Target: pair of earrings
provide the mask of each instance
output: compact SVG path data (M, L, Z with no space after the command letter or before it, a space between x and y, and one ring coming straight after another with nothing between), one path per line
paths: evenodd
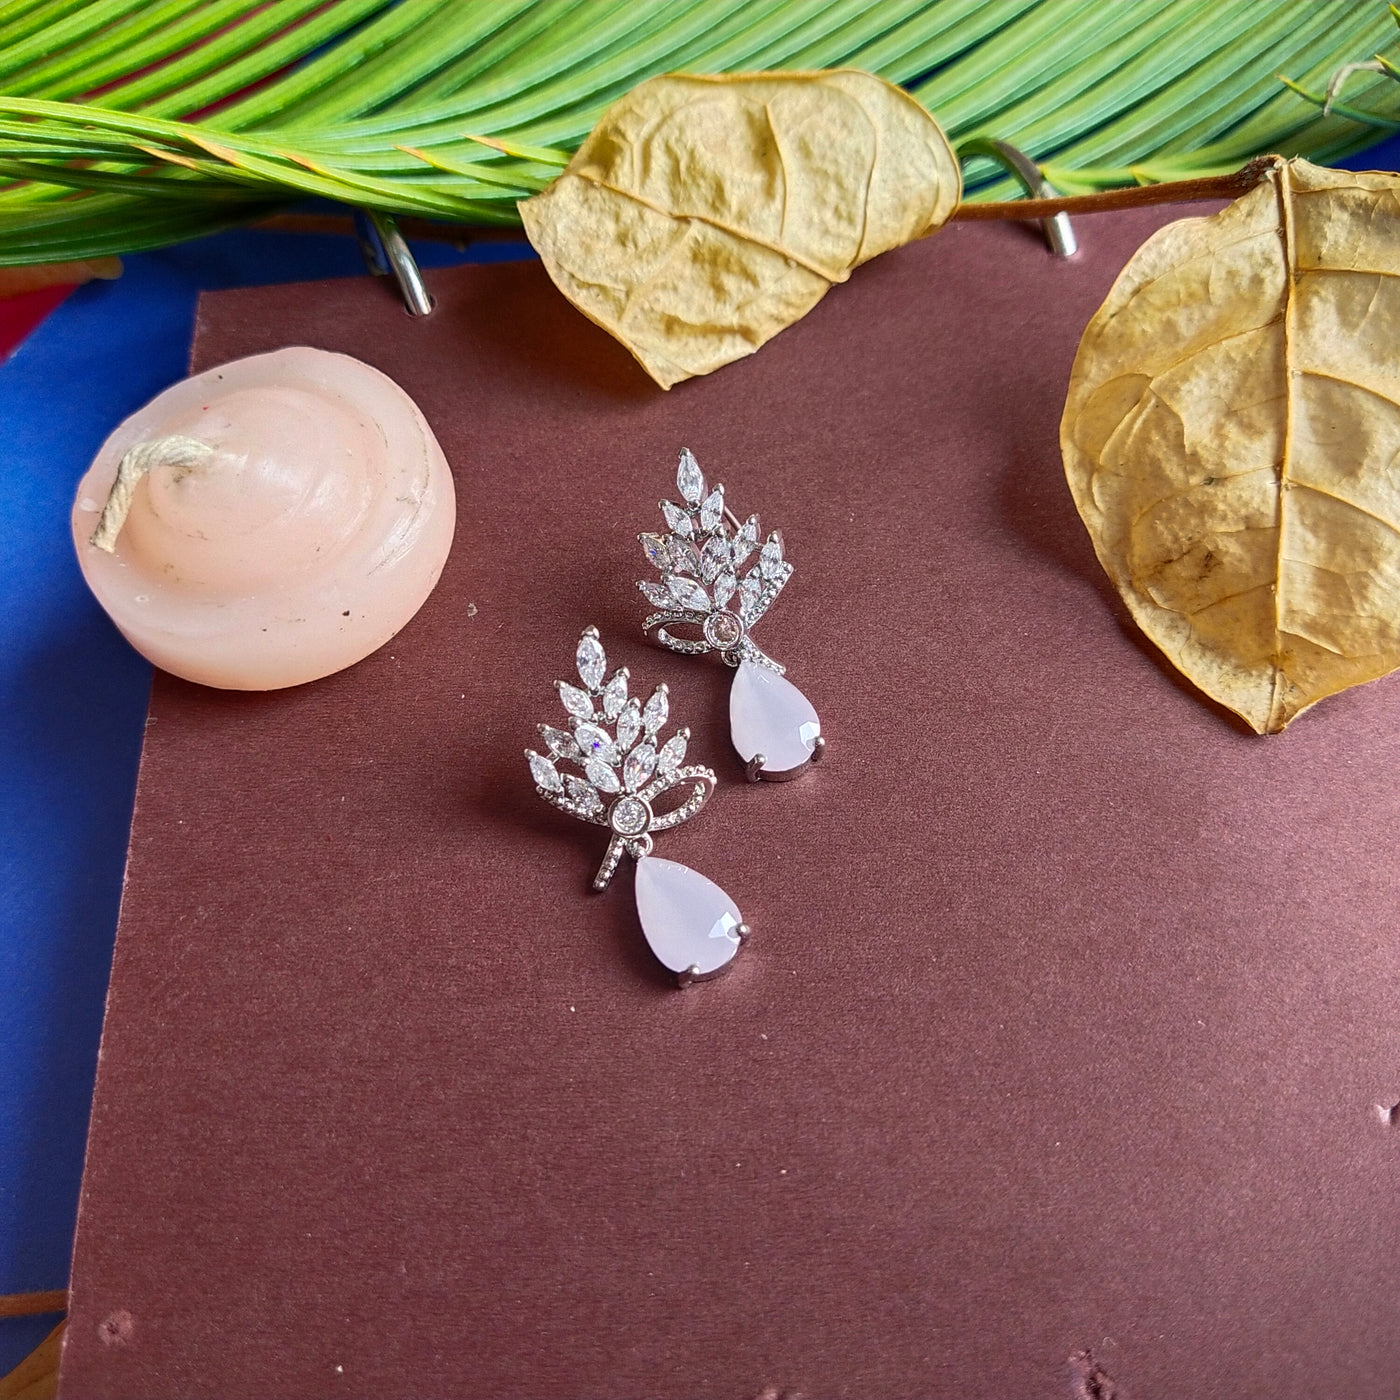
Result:
M651 950L683 986L726 970L750 932L737 905L717 884L687 866L652 856L654 834L677 826L697 813L716 789L716 774L708 767L685 764L690 732L683 728L662 742L670 708L668 687L660 684L645 701L629 693L631 677L625 667L608 674L606 655L596 628L588 627L579 639L574 660L580 684L556 681L568 727L538 726L549 754L526 750L526 758L539 795L568 814L610 830L608 847L592 887L605 889L625 854L635 860L638 917ZM645 619L642 630L660 644L683 654L717 653L736 671L730 695L731 736L751 781L795 778L823 756L825 745L815 708L784 675L784 668L756 647L749 635L793 574L777 530L761 544L757 515L741 523L725 504L722 485L709 490L693 454L681 451L676 482L684 504L659 503L669 533L639 536L647 559L660 571L662 581L637 584L657 610ZM696 628L697 636L677 635L679 627ZM572 764L579 772L560 772L560 763Z

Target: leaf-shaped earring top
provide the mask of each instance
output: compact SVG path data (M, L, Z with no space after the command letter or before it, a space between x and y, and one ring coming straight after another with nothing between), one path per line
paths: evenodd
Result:
M659 504L669 535L645 532L638 536L647 559L662 574L662 584L640 581L637 587L658 611L644 620L644 631L672 650L696 655L716 650L733 667L748 659L782 673L784 668L763 653L751 640L749 631L769 609L793 571L784 558L781 533L774 530L760 548L759 518L753 514L742 525L726 506L723 485L709 487L692 451L680 450L676 482L685 507L664 500ZM679 637L670 629L685 623L699 628L699 637ZM759 560L743 569L755 550L759 550ZM730 607L738 594L738 608Z
M669 691L662 683L644 703L628 695L629 671L621 667L605 680L607 659L596 628L589 627L581 634L574 658L581 687L563 680L554 683L567 715L568 731L542 723L538 727L549 755L526 749L525 757L539 796L575 817L610 829L612 835L593 888L604 889L624 853L639 859L652 851L652 834L676 826L696 813L714 790L716 776L708 767L682 767L690 732L682 728L663 744L658 738L669 717ZM678 806L659 815L652 804L665 793L690 784L691 794ZM559 763L571 763L583 773L560 772Z

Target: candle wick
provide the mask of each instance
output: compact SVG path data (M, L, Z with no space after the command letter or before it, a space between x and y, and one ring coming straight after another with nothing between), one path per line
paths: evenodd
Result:
M156 465L166 465L188 471L204 462L213 452L213 448L198 440L178 434L142 442L132 447L123 457L95 530L89 540L92 545L110 554L115 552L115 544L129 512L138 482Z

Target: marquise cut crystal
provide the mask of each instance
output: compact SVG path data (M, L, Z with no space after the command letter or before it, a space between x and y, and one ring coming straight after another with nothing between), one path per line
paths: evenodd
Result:
M701 552L688 540L676 539L672 545L672 553L675 571L697 577L701 574L703 567Z
M575 727L574 738L586 758L598 759L607 764L616 764L619 760L619 755L612 739L603 729L593 723L580 723Z
M669 703L667 691L659 687L648 700L642 713L642 720L645 731L649 736L654 736L665 725L669 712Z
M741 599L740 614L746 624L752 624L758 613L762 595L762 581L756 567L743 580L740 586Z
M684 608L695 611L707 612L710 606L708 597L702 587L691 579L678 575L670 575L667 580L667 585L675 602Z
M622 789L616 773L605 763L595 759L589 759L585 765L585 771L590 782L601 793L616 794Z
M722 487L717 487L704 500L700 507L700 524L702 532L708 533L715 530L723 517L724 500Z
M639 538L649 562L660 571L665 572L671 569L671 559L669 547L664 537L653 533L642 533Z
M662 747L658 754L657 763L657 771L662 774L668 774L676 770L684 760L688 743L688 730L681 730L671 737Z
M553 763L548 759L532 751L526 751L526 757L533 777L538 786L552 792L561 792L563 787L562 780Z
M758 545L760 537L759 517L752 514L736 533L732 545L735 566L742 564Z
M720 573L729 569L730 563L729 543L721 534L713 534L706 542L700 557L700 576L707 582L712 582Z
M619 714L616 727L617 745L624 752L630 750L642 732L643 725L640 702L633 697L625 706Z
M540 725L540 732L551 752L556 757L574 759L580 758L580 750L573 736L567 732L547 725Z
M597 637L586 632L580 639L577 649L576 662L578 673L585 687L590 690L595 690L601 685L605 671L606 663L605 653Z
M603 690L602 701L604 715L610 721L616 719L628 697L628 674L625 669L620 669L609 680Z
M623 768L623 783L628 792L635 792L650 779L657 766L657 754L655 748L649 743L638 744L626 758Z
M699 976L711 975L730 963L742 944L737 931L743 918L735 902L714 882L683 864L648 855L637 862L635 884L638 913L647 942L660 962L675 974L693 970Z
M677 487L686 501L693 505L698 505L705 493L705 481L694 455L689 449L681 449L677 474Z
M765 579L772 579L778 576L782 571L783 557L781 539L775 532L764 545L760 554L759 567Z
M668 501L661 501L660 506L669 530L678 535L688 538L693 535L693 527L689 514L681 508Z
M588 693L566 682L561 681L557 683L560 697L565 708L571 715L583 719L592 719L594 715L593 703Z
M735 749L746 762L762 753L765 770L783 772L800 767L811 759L822 727L814 707L796 686L775 670L746 660L738 666L731 688L730 703L731 734Z

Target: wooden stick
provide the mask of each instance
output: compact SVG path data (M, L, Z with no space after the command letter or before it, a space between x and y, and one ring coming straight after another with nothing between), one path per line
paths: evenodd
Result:
M67 1291L62 1289L0 1296L0 1317L22 1316L64 1312L67 1308Z

